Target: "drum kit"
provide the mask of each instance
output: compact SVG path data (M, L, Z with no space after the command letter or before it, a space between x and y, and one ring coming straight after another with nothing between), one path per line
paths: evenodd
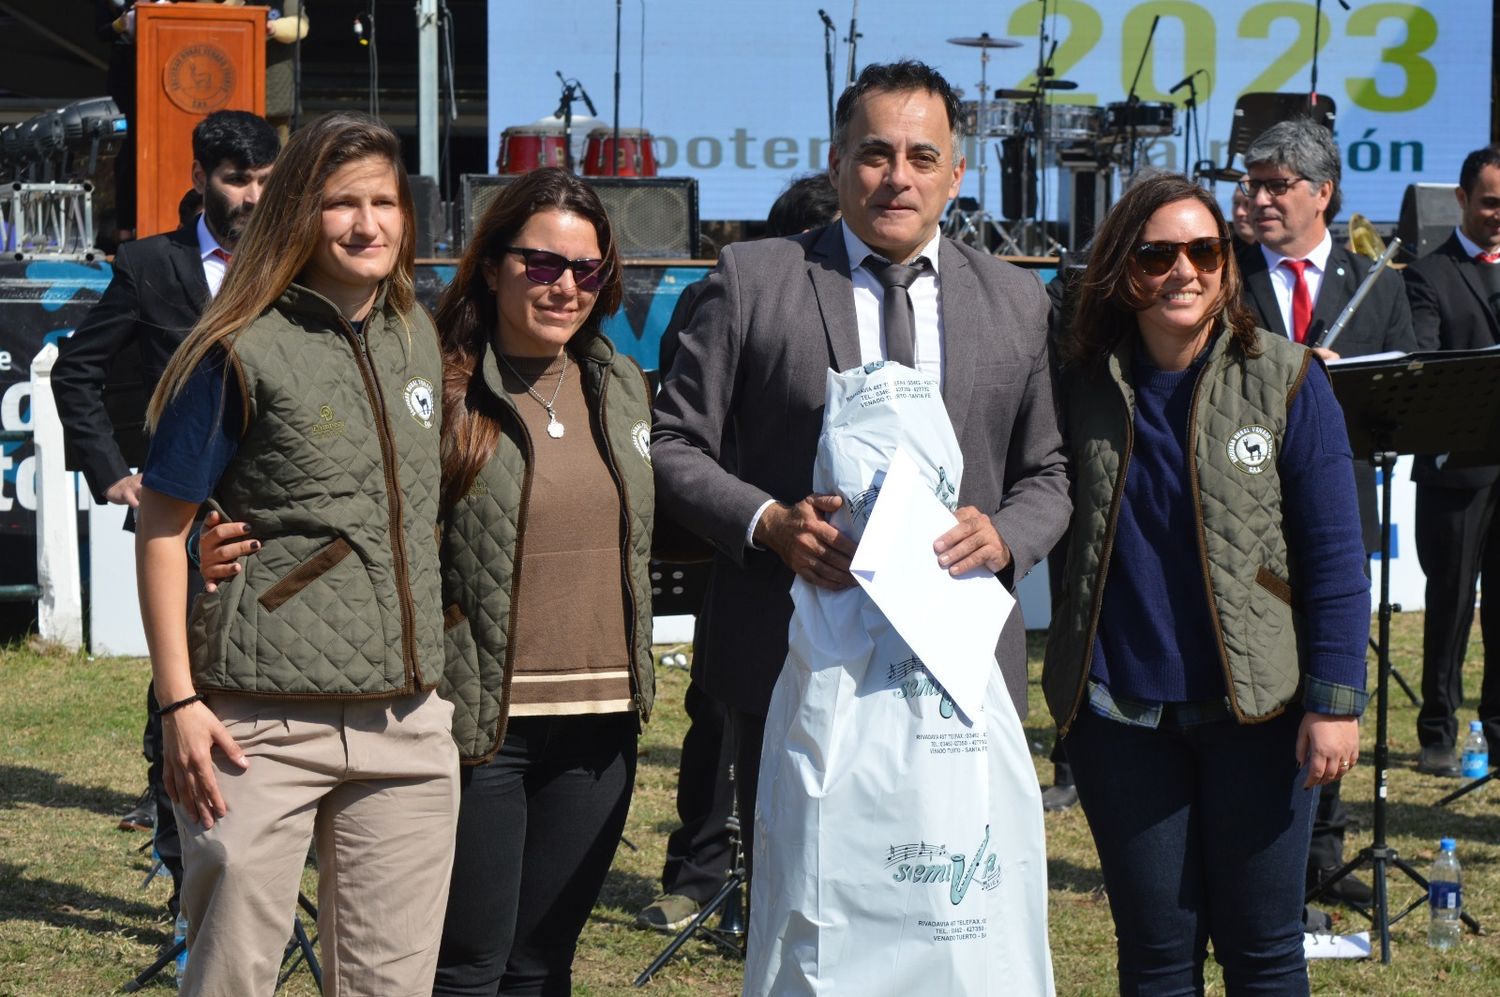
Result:
M1131 174L1145 159L1149 142L1175 133L1177 108L1174 104L1129 100L1098 106L1051 103L1048 94L1076 89L1077 82L1055 78L1046 57L1037 72L1033 89L992 89L987 82L991 51L1021 48L1021 42L985 34L947 39L950 44L980 50L981 75L977 101L961 101L960 132L967 146L972 141L978 148L979 198L975 201L964 199L956 204L945 223L945 234L980 248L1024 256L1053 255L1082 247L1110 204L1114 173ZM1066 222L1066 229L1047 226L1047 166L1057 166L1064 185L1064 201L1058 213ZM1001 173L1001 203L998 218L987 205L988 145L995 141Z

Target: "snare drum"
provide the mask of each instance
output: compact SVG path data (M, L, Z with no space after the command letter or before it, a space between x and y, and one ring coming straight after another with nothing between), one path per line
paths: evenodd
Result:
M1078 143L1095 141L1102 135L1105 121L1105 108L1083 105L1053 105L1048 108L1048 140L1053 143Z
M656 177L657 170L651 133L644 129L621 128L619 132L619 147L616 151L613 128L596 128L589 132L582 171L584 176L601 177L615 176L628 177ZM615 170L611 170L611 158L615 164Z
M981 119L979 101L968 101L960 103L960 133L966 136L985 138L1006 138L1019 135L1027 108L1025 103L1007 100L992 100L984 108L984 113Z
M1135 135L1139 137L1158 137L1171 135L1174 130L1176 108L1174 104L1162 102L1142 102L1132 105L1128 102L1110 103L1107 108L1105 128L1110 136L1119 139L1128 138L1133 122Z
M540 126L513 126L505 129L502 135L501 149L497 166L499 174L516 175L547 166L566 167L566 143L562 130Z

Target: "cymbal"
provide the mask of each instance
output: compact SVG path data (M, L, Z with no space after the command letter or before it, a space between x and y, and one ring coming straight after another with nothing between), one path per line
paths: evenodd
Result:
M1034 90L1020 89L996 88L993 92L993 98L1000 100L1028 100L1035 96Z
M1079 85L1077 82L1068 80L1044 80L1041 85L1043 89L1052 90L1072 90L1077 89Z
M1021 43L1012 39L992 37L985 31L976 37L957 37L947 39L948 43L966 47L976 47L986 49L996 49L1019 48Z

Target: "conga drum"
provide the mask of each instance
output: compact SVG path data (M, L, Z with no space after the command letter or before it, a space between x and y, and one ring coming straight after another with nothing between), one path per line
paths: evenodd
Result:
M601 177L615 176L626 177L656 177L657 171L651 134L648 130L620 128L619 143L616 148L613 128L597 128L589 131L582 172L584 176ZM612 171L611 160L615 165Z
M500 174L521 174L546 166L566 167L567 163L565 138L561 129L543 126L529 125L508 127L503 132L497 169Z

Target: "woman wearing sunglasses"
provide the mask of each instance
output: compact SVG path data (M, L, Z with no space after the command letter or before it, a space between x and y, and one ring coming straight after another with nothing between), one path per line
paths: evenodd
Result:
M1162 175L1141 181L1118 201L1097 234L1063 353L1072 369L1066 411L1076 479L1065 589L1049 635L1043 682L1098 850L1116 928L1121 992L1135 994L1202 993L1207 946L1211 943L1229 993L1307 994L1301 914L1303 877L1317 787L1337 779L1357 760L1369 609L1349 444L1326 372L1307 349L1257 329L1243 307L1226 224L1213 198L1180 176Z
M567 994L576 943L607 874L624 826L634 782L637 733L654 699L651 645L649 554L655 494L649 455L649 389L637 364L618 353L599 327L622 301L621 265L608 218L593 189L566 171L540 168L507 186L479 221L436 314L444 349L443 567L448 667L442 692L455 703L454 735L465 763L453 877L434 994Z

